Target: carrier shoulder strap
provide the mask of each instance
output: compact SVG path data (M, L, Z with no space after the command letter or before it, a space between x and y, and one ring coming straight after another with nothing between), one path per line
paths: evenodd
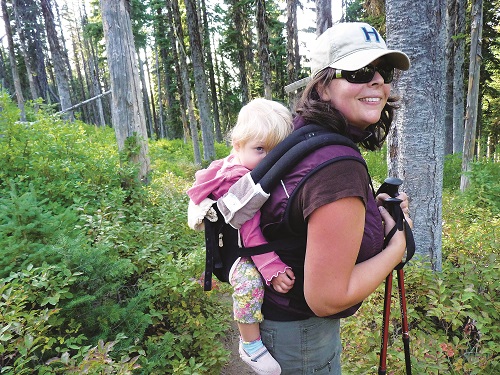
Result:
M312 152L322 147L329 145L342 145L347 146L359 151L355 143L345 136L332 132L318 125L311 124L298 129L275 147L257 166L250 174L255 184L260 183L263 190L267 193L301 160Z

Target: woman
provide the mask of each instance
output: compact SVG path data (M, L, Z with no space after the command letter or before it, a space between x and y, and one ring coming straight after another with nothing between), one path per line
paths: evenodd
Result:
M272 240L290 236L298 238L294 249L276 250L282 260L295 270L295 286L285 295L266 288L263 310L265 319L261 326L262 341L282 367L282 374L340 374L340 347L339 318L352 315L359 307L362 301L374 291L401 260L404 255L406 245L404 232L397 232L383 250L384 230L387 234L394 225L394 221L382 205L385 194L374 199L368 174L360 153L354 154L342 146L328 146L314 152L298 164L271 193L271 197L262 210L261 224L266 238ZM369 150L380 148L390 128L394 108L390 93L394 69L407 70L410 64L407 56L402 52L387 49L384 41L375 29L366 23L341 23L333 26L320 36L311 53L311 78L297 106L297 116L294 121L295 129L313 123L350 138ZM402 208L408 221L408 198L401 192ZM334 156L345 156L345 160L329 162Z

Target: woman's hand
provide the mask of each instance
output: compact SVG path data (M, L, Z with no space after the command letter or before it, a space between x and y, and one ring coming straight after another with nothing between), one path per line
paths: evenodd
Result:
M400 206L404 215L405 219L408 223L411 229L412 227L413 229L413 222L411 218L410 219L409 202L408 195L404 192L399 192L397 196L398 199L402 200ZM391 197L389 195L385 193L381 193L376 197L376 201L378 206L383 206L385 200Z

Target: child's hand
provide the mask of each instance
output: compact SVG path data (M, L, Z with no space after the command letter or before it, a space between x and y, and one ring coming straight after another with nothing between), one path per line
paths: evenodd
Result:
M290 269L286 269L285 273L281 273L277 276L272 278L271 283L274 289L278 292L283 293L287 293L293 286L295 281L295 277L293 271Z

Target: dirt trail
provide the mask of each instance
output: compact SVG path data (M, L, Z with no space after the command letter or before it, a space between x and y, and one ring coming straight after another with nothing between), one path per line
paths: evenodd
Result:
M230 361L221 371L220 375L255 375L255 373L251 370L249 366L240 359L238 350L239 342L239 333L236 322L233 319L230 329L227 333L225 340L224 345L226 349L231 351ZM227 314L232 316L232 299L230 294L223 294L222 299L227 305Z
M236 325L233 321L231 328L226 337L226 341L225 343L226 349L231 350L231 355L229 363L221 370L221 375L255 375L255 373L251 370L249 366L242 361L239 356L238 350L239 338L239 333Z

